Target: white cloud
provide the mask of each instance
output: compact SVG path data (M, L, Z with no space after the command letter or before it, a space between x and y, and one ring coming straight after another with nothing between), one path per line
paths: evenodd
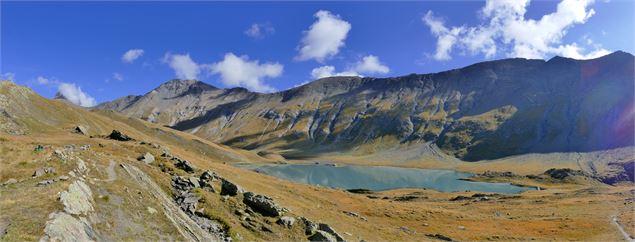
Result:
M460 26L448 28L442 20L434 17L430 10L421 20L430 28L431 33L437 38L437 48L433 58L439 60L449 60L453 49L462 50L472 55L482 54L489 59L502 50L510 57L539 58L544 58L549 55L560 55L573 58L593 58L600 54L609 52L598 45L591 45L592 49L580 47L577 43L563 44L562 40L568 29L577 24L584 24L596 12L588 8L594 0L562 0L557 6L557 11L545 15L537 20L525 18L526 10L529 4L529 0L488 0L480 12L484 22L480 25L473 27Z
M122 81L124 78L122 74L115 72L114 74L113 72L112 78L118 81Z
M312 69L311 74L312 77L316 79L333 76L335 72L335 68L334 66L330 66L326 65L328 66L323 66Z
M195 62L191 58L189 54L174 54L166 53L162 60L162 61L170 66L175 72L176 77L180 79L197 79L200 72L201 67Z
M250 28L244 31L244 34L252 38L257 39L261 39L268 35L271 35L275 33L275 29L274 28L270 23L255 23L250 26Z
M91 107L96 105L95 99L86 93L82 91L80 87L72 83L61 83L58 87L58 93L64 97L67 100L74 104L85 107Z
M131 49L126 52L125 52L121 58L124 63L131 63L135 60L142 56L144 54L144 50L142 49Z
M378 57L373 55L368 55L364 57L363 57L361 61L357 63L356 64L353 68L354 71L359 73L370 74L384 74L389 72L390 71L389 67L385 65L380 62Z
M328 65L315 68L311 70L311 76L316 79L333 76L362 76L368 74L385 74L390 71L389 67L381 63L378 57L373 55L366 55L362 59L346 70L342 72L335 72L335 67Z
M0 80L6 80L15 81L15 74L11 72L8 72L0 74Z
M227 53L222 61L212 64L208 66L212 74L219 74L223 83L229 86L241 86L259 92L272 92L276 90L263 82L263 78L274 78L280 76L283 71L283 65L276 63L266 63L260 64L258 60L250 61L247 56L237 56L232 53Z
M347 35L351 28L351 24L343 20L337 15L332 15L329 11L321 10L314 15L317 19L309 28L309 30L305 31L299 49L299 54L295 59L302 61L312 59L322 62L326 59L336 55L341 47L344 46Z

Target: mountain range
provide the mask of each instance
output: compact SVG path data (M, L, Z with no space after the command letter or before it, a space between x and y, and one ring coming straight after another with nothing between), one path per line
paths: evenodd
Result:
M278 153L286 158L306 157L332 152L356 154L367 154L395 148L414 149L434 147L423 153L437 151L467 161L483 160L528 153L579 152L602 150L633 145L634 55L619 51L596 59L583 60L555 57L547 61L517 58L483 62L458 69L429 74L414 74L392 78L352 77L333 77L323 78L298 87L275 93L255 93L243 88L221 89L196 80L172 80L141 96L126 96L100 105L96 108L117 111L127 115L188 132L212 141L249 150Z

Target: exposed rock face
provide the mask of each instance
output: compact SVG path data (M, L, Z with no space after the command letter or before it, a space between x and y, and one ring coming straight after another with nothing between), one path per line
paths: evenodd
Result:
M217 174L212 171L206 171L202 173L199 180L200 180L200 185L206 190L212 192L216 192L213 186L213 182L216 180L220 179L220 178Z
M327 224L321 223L318 226L318 231L323 231L328 233L334 237L338 241L344 241L344 239L332 228Z
M129 141L133 139L119 131L115 130L114 129L108 137L111 139L121 141Z
M322 242L337 242L336 238L332 235L324 231L315 231L317 232L308 238L309 241Z
M70 214L79 215L86 215L89 211L93 211L93 202L92 193L89 187L83 181L79 181L79 180L74 182L69 186L68 191L63 191L60 195L60 200L64 206L64 211Z
M544 173L552 178L561 180L562 179L572 176L587 176L585 175L587 174L582 171L578 170L573 170L568 168L560 169L553 168L546 171Z
M155 159L153 155L149 153L146 153L137 158L138 160L143 162L147 164L153 163Z
M249 206L256 211L266 216L270 216L275 217L283 215L284 212L286 212L284 208L279 207L272 199L266 196L258 194L258 195L251 192L247 192L243 194L244 196L243 202Z
M189 173L191 173L195 171L195 168L189 161L180 159L175 157L171 159L173 159L176 163L175 164L176 167L185 171Z
M578 60L558 57L548 60L508 59L479 63L463 68L438 73L387 78L334 77L317 80L305 85L277 93L263 94L231 89L218 89L196 81L171 81L143 96L123 98L100 106L193 133L210 140L242 148L253 149L263 146L288 150L287 156L346 149L366 152L381 142L373 151L396 147L419 147L425 143L439 147L443 152L465 160L493 159L516 154L599 150L633 145L635 129L631 110L634 98L634 57L625 52L616 52L598 59ZM434 148L424 154L437 155Z
M629 161L624 163L612 162L608 164L608 168L605 172L599 179L603 182L612 185L621 182L635 182L635 161Z
M221 190L220 194L223 195L235 196L239 194L242 194L244 191L241 187L225 179L221 179Z
M56 213L49 214L49 220L46 224L44 232L46 233L40 240L41 242L52 241L70 242L81 241L96 241L95 233L89 223L83 218L78 219L64 212L60 212Z

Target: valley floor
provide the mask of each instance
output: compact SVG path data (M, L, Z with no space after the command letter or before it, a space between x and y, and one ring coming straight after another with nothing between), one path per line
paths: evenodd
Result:
M630 183L612 186L584 179L559 181L529 179L525 177L505 177L479 178L543 187L543 190L508 195L467 192L444 193L423 189L403 189L359 194L340 190L294 183L232 166L238 159L213 155L213 150L222 149L204 141L191 142L196 138L175 131L175 138L148 133L134 141L125 142L108 139L61 132L53 134L16 136L0 135L0 182L5 184L0 187L0 236L3 241L33 241L42 238L50 214L62 211L66 208L59 200L58 192L66 191L74 181L84 180L91 189L94 209L85 215L98 240L188 240L174 223L165 203L123 168L132 165L149 176L167 196L172 197L171 175L191 175L176 168L167 158L161 157L161 149L168 148L173 155L190 161L199 171L210 170L240 186L245 190L266 195L288 210L288 216L305 217L313 221L327 223L348 241L416 241L445 239L462 240L562 240L617 241L626 239L617 225L623 226L625 233L635 235L634 203L635 189ZM299 221L289 228L276 224L276 219L252 214L253 223L248 226L240 213L243 208L238 197L224 197L215 192L199 190L202 206L209 217L229 228L228 234L235 240L305 240L304 229ZM550 168L537 161L526 170L520 170L512 163L496 161L479 163L456 163L445 167L432 163L419 167L456 169L479 172L487 170L510 171L520 174L539 174ZM88 169L84 174L67 175L77 169L78 158L85 162ZM149 164L137 160L138 156L147 152L152 153L157 160ZM34 171L43 167L53 167L56 171L33 178ZM340 158L335 161L354 163L354 159ZM251 159L249 154L235 153L234 156L243 156ZM51 184L37 185L44 180L52 180ZM71 179L57 179L63 175ZM565 168L572 164L562 163Z

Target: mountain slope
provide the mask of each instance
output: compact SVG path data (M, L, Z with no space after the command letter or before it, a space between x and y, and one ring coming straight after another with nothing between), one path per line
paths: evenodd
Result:
M103 104L99 108L116 110L130 116L144 119L198 135L209 140L247 149L277 151L288 157L318 155L325 152L347 152L355 154L367 154L398 147L418 148L432 143L446 153L464 160L493 159L516 154L602 150L633 145L633 110L634 56L628 53L616 52L600 58L589 60L579 60L557 57L548 60L508 59L479 63L463 68L438 73L387 78L336 77L320 79L305 85L281 92L269 94L252 93L242 89L218 89L196 81L171 81L143 96L127 97ZM169 88L179 82L179 88Z

